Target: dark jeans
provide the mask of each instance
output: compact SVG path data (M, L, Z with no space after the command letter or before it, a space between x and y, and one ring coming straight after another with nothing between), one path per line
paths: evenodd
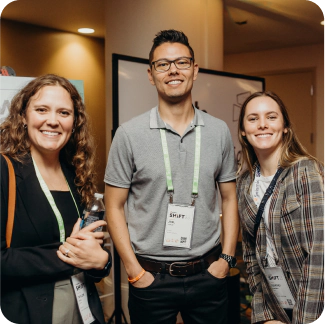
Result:
M167 274L154 274L155 279L149 287L143 288L136 288L130 284L129 287L129 311L132 324L172 324L176 323L177 312L181 312L182 318L185 324L191 323L200 324L223 324L227 323L227 287L226 278L222 279L214 278L206 269L205 271L195 275L184 277L174 277Z

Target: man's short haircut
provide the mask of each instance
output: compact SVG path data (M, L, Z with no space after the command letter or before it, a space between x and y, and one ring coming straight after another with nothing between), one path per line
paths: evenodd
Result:
M194 61L194 52L192 48L189 44L187 36L183 33L183 32L172 29L168 30L163 30L156 34L154 40L153 39L153 44L149 54L149 63L151 63L153 59L153 55L156 48L161 45L168 42L171 43L180 43L186 46L187 46Z

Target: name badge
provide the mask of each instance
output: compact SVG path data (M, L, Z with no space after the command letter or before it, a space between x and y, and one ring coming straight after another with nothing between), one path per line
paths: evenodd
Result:
M272 289L274 294L277 298L281 306L286 309L293 309L294 305L295 305L295 301L290 290L285 277L283 271L281 267L268 267L264 269L266 273L266 278L269 284Z
M84 274L85 273L81 272L71 277L71 279L75 294L79 310L84 324L89 324L95 321L95 319L92 314L89 307L87 291Z
M166 220L165 230L163 244L164 246L168 246L184 248L191 249L191 242L193 226L194 215L195 207L190 205L168 204L168 208Z

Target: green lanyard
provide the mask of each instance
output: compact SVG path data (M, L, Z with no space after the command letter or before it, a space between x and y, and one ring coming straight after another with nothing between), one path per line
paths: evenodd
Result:
M37 166L33 158L32 158L37 177L41 187L53 211L56 217L58 224L60 236L60 242L64 243L65 239L65 233L64 222L61 214L55 203L54 199L44 180L41 175ZM66 182L68 186L68 187L78 213L79 218L80 218L80 214L75 200L68 183L66 179Z
M195 202L195 199L198 195L199 169L200 169L200 153L201 135L201 131L200 127L196 127L195 130L196 134L195 149L194 172L193 178L192 195L192 206ZM170 196L170 203L174 202L173 201L173 195L174 189L172 181L172 175L169 155L165 129L160 129L161 140L163 151L164 159L166 174L167 190Z

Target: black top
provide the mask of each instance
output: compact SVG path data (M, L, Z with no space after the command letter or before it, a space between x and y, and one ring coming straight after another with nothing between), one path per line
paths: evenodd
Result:
M69 237L72 231L74 225L78 219L78 215L76 207L69 191L51 191L51 193L63 219L64 223L66 237ZM51 220L53 228L53 237L54 241L59 241L60 239L58 223L55 215L51 215Z

